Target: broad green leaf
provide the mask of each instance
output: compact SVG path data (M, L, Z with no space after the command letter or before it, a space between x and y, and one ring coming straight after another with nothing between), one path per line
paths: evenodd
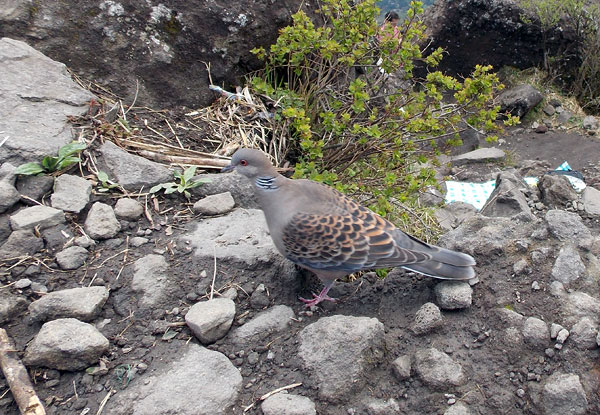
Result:
M42 159L41 166L48 172L52 172L56 170L57 162L58 164L58 159L55 157L49 156L47 156Z
M102 182L108 182L109 180L108 174L106 172L102 171L98 171L97 176L98 180Z
M64 158L73 154L81 151L85 149L86 145L83 143L77 142L75 141L73 142L65 145L59 149L58 153L58 157L60 158Z
M58 162L55 170L59 170L80 162L82 160L78 157L76 156L68 156Z
M170 194L174 193L177 189L177 187L167 187L166 186L164 194L165 193L166 194Z
M194 166L187 168L184 172L183 176L186 182L190 182L190 181L194 176L196 171L196 167Z
M17 168L15 171L16 174L25 175L36 175L44 172L44 170L40 164L35 162L29 162L31 163L26 163L19 166Z
M161 190L164 186L163 184L158 184L154 186L149 190L149 193L155 193Z

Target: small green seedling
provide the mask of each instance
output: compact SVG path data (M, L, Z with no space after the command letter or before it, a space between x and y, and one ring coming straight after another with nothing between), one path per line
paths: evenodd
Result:
M210 182L209 179L192 180L195 174L196 168L197 167L193 166L188 168L182 173L178 171L174 171L175 182L162 183L155 186L150 189L150 193L155 193L163 189L165 194L170 194L175 192L182 193L189 199L191 195L188 190L199 186L204 183Z
M60 148L57 156L45 156L40 163L36 162L25 163L17 167L16 174L25 175L37 175L43 173L50 173L61 170L81 161L79 153L86 148L86 144L78 142L72 142Z
M116 183L109 179L108 175L106 172L102 171L98 171L97 174L97 178L99 182L99 187L96 191L105 193L114 188L118 188L119 187L118 183Z

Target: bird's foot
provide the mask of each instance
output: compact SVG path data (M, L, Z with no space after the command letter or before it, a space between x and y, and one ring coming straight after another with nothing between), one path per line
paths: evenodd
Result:
M303 302L307 308L309 308L313 306L315 306L321 302L324 301L336 302L336 299L328 296L326 293L321 292L319 295L312 293L314 298L310 299L306 299L301 297L298 299Z

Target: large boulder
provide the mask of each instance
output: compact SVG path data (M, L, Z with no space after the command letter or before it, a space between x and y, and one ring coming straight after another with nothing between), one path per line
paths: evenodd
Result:
M290 23L292 14L305 3L300 0L217 2L146 1L128 0L85 2L68 0L36 2L9 2L10 6L3 5L0 11L0 36L7 36L26 41L53 59L67 64L81 76L106 84L119 95L132 99L137 94L137 103L163 107L171 105L201 106L209 104L215 96L208 88L209 78L205 62L209 62L213 82L218 85L233 85L249 71L258 68L261 62L249 51L257 46L272 44L277 37L278 29Z

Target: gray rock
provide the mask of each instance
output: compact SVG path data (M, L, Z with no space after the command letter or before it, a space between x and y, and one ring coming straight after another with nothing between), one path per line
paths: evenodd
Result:
M308 397L280 392L273 395L268 398L261 404L261 408L264 415L316 415L316 410L315 405Z
M543 111L546 115L550 116L554 115L556 111L555 110L554 106L548 104L544 106Z
M557 117L557 121L561 124L567 124L574 116L571 112L565 109L562 110L564 111L559 112Z
M513 266L513 271L515 275L525 275L530 273L531 269L527 260L523 258L514 263Z
M589 116L585 116L582 122L582 127L587 130L595 130L599 128L600 128L600 121L595 117L591 115L587 115Z
M223 354L194 344L190 344L186 346L180 346L179 358L165 365L151 376L147 376L143 382L136 382L110 400L105 412L112 415L141 415L154 414L158 415L177 414L212 415L234 413L231 409L235 403L242 384L242 377L239 372Z
M487 216L500 217L511 217L521 214L529 216L532 220L535 217L529 208L527 197L531 192L530 188L521 177L512 172L506 171L498 174L496 178L496 186L480 213Z
M551 339L555 339L558 335L559 332L565 328L559 324L555 323L552 323L550 327L550 335Z
M36 205L30 199L40 202L45 195L51 191L54 184L54 179L52 176L42 175L36 176L19 176L19 177L16 183L16 187L20 194L22 202L31 205Z
M563 328L558 333L556 337L556 340L558 344L564 344L570 335L570 332L567 330Z
M7 183L14 186L16 182L17 178L16 171L16 166L9 162L0 163L0 181Z
M582 197L582 201L584 205L584 209L587 214L592 215L600 215L600 191L592 187L588 186L583 190Z
M551 174L544 174L538 183L538 189L540 190L541 200L547 206L559 208L564 208L567 203L577 199L578 197L577 193L565 175Z
M196 202L193 206L194 212L204 215L209 216L222 215L232 210L235 206L235 202L230 192L227 192L208 196Z
M0 214L0 246L7 240L12 231L11 227L10 226L9 216L5 213L4 215Z
M250 299L250 304L252 308L257 309L263 309L270 305L270 300L266 289L264 284L259 284L257 288L252 292Z
M137 191L143 188L147 191L153 186L157 184L173 181L173 173L168 169L162 165L151 161L139 156L131 154L122 149L110 141L106 141L99 149L102 157L99 161L100 164L110 176L115 178L117 183L127 190L133 191Z
M510 326L521 326L525 319L523 315L512 310L502 307L495 310L496 317L497 316L503 324Z
M568 284L580 278L580 276L584 274L586 268L576 248L572 244L567 244L561 248L557 258L552 269L552 276L554 280L559 281L564 284Z
M4 181L0 181L0 213L3 213L17 203L20 199L20 195L16 188L12 185Z
M87 236L88 235L85 235L75 238L74 243L78 246L86 249L95 246L96 242L92 239Z
M24 363L29 366L41 366L53 369L74 371L84 369L97 361L109 349L109 341L93 326L73 318L55 320L45 323L25 351Z
M19 230L11 233L5 243L0 246L0 260L5 260L22 256L32 255L40 251L44 248L44 244L43 240L35 235L32 230Z
M129 242L131 246L136 247L142 246L143 245L149 242L149 239L147 238L136 236L137 237L132 237Z
M32 229L36 227L39 229L45 229L60 224L65 223L65 218L64 214L61 210L52 208L47 206L38 205L22 209L10 217L11 226L13 230Z
M442 325L442 316L440 310L437 305L430 303L426 303L418 310L415 316L415 320L411 328L415 334L420 335L427 333L434 330Z
M515 327L509 327L504 330L504 343L511 347L521 347L523 341L523 337L520 330Z
M86 207L89 202L91 193L92 185L88 180L78 176L63 174L55 179L54 186L54 191L51 197L51 203L52 207L69 212L78 213Z
M522 117L542 101L543 95L535 88L531 85L527 84L523 84L503 91L498 97L500 104L500 112L503 113L508 111L511 115Z
M97 286L61 290L49 293L40 298L29 305L29 312L33 320L38 321L46 321L61 318L74 318L85 321L90 321L96 318L100 313L109 296L109 291L105 287Z
M246 209L256 209L260 208L258 202L254 193L251 181L236 172L228 174L204 174L195 178L201 177L210 181L190 191L196 197L205 197L211 195L218 194L226 192L230 192L237 206Z
M31 286L32 282L27 278L21 278L15 282L14 287L21 290L27 288Z
M128 198L122 198L117 201L114 209L115 213L118 218L127 220L132 221L139 219L142 215L144 211L144 208L141 203L136 200Z
M554 373L547 380L543 388L542 396L543 406L547 415L556 414L582 415L586 413L588 408L588 403L585 392L580 382L578 375L570 374Z
M448 408L444 413L444 415L471 415L472 413L469 409L464 403L460 402L456 402L456 403Z
M194 304L185 315L185 320L187 325L198 339L204 344L209 344L214 342L225 336L231 327L235 315L236 309L235 304L232 300L224 298L217 298Z
M481 148L458 156L452 157L451 162L452 166L460 166L468 164L478 163L497 162L503 161L505 159L506 155L504 151L496 148Z
M27 306L27 302L24 298L20 296L14 295L8 292L0 292L0 325L3 325L8 322L13 318L22 315L22 312L26 310Z
M562 241L569 241L571 242L583 240L591 240L592 236L590 231L582 221L580 216L574 213L568 212L561 210L550 210L545 214L545 219L548 225L549 232L558 239ZM581 246L579 241L577 246Z
M258 339L262 340L267 338L271 334L284 330L291 322L294 317L294 312L290 307L282 305L277 305L259 313L253 318L235 330L231 335L232 341L236 344L246 344L252 339Z
M73 81L64 64L52 60L23 42L4 37L0 41L0 71L3 75L0 87L0 95L2 99L0 103L0 131L9 138L3 145L0 154L0 164L9 161L16 166L26 162L41 160L44 155L55 155L60 147L72 141L73 137L67 118L84 114L88 109L88 103L94 96Z
M92 239L109 239L114 237L120 231L121 227L111 206L105 204L100 202L96 202L92 206L88 213L85 223L85 231Z
M434 215L444 230L452 230L458 226L465 220L473 216L477 213L477 209L471 204L463 202L453 202L439 209L435 209Z
M466 377L460 364L455 361L445 353L434 348L420 349L416 352L414 366L415 371L426 385L436 388L447 388L450 386L462 386L466 381Z
M384 355L385 343L384 325L375 318L336 315L329 317L322 317L318 321L307 326L299 333L300 343L298 354L302 360L305 368L315 380L321 398L331 401L338 401L346 394L356 390L364 384L365 374L371 367L381 361Z
M394 375L398 381L403 381L409 378L411 376L412 358L408 355L403 355L395 359L392 363L392 371Z
M562 309L564 324L568 325L572 325L579 321L582 317L590 317L596 324L600 323L600 316L598 312L600 309L600 300L585 293L577 291L575 291L562 298Z
M467 308L471 306L472 302L472 294L473 290L467 282L459 281L442 281L435 286L434 291L436 297L436 301L440 308L446 310L451 310Z
M56 260L61 269L66 270L72 270L80 268L84 264L88 257L88 252L85 248L78 246L72 246L61 251L56 254Z
M262 211L254 209L237 209L226 216L208 218L199 223L195 230L181 238L195 248L195 255L201 259L213 260L215 255L219 262L241 262L250 266L256 266L262 262L272 264L282 259L272 242Z
M582 349L595 349L597 346L596 342L596 338L598 335L598 326L593 320L588 317L584 317L571 328L570 332L570 336L571 340L576 347Z
M365 405L368 415L389 415L400 414L400 407L398 403L395 399L391 398L388 400L378 399L374 399L369 402Z
M164 296L168 281L168 275L167 273L169 266L165 259L162 255L150 254L138 259L134 264L134 275L132 279L131 287L135 291L142 293L142 297L138 300L141 306L151 306L157 304Z
M546 348L550 339L550 332L546 323L540 319L533 317L528 317L523 324L522 333L525 342L535 347Z

